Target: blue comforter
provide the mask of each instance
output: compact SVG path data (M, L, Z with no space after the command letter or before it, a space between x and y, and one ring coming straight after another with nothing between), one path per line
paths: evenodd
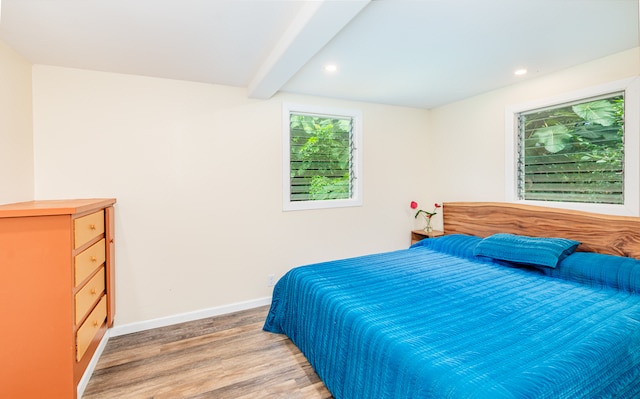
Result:
M592 286L547 276L542 273L471 256L463 245L443 251L420 245L410 249L299 267L288 272L275 286L271 308L264 327L267 331L286 334L301 350L336 399L427 398L640 398L640 295L607 287Z

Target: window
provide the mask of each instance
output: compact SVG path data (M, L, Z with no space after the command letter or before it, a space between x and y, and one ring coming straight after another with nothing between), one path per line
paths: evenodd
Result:
M322 108L288 104L284 104L283 109L284 174L283 209L292 210L355 206L361 205L361 167L360 158L361 116L360 112L351 110Z
M518 149L518 160L517 193L519 199L548 201L623 204L624 122L624 93L615 93L606 96L547 108L517 113Z
M508 177L508 199L571 208L611 213L638 215L638 122L637 80L629 80L615 83L542 102L507 109L507 135L512 137L512 145L507 158L512 175Z

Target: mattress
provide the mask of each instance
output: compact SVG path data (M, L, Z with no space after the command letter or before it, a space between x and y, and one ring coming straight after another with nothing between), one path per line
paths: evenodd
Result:
M272 304L264 326L265 331L286 334L306 357L336 399L374 398L597 398L601 397L640 398L640 295L627 289L619 289L597 282L593 284L550 276L541 269L475 256L472 250L479 237L449 237L427 240L409 249L321 263L294 268L281 278L274 288Z

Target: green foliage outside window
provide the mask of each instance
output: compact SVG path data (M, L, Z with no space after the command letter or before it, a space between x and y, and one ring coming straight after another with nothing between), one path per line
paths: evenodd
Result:
M290 141L291 201L347 199L351 198L352 186L352 175L351 170L352 152L352 118L327 117L314 115L290 114Z
M527 112L519 114L520 130L519 194L521 199L549 201L623 204L624 200L623 192L624 138L624 98L622 94L615 94L605 98L595 99L588 101Z

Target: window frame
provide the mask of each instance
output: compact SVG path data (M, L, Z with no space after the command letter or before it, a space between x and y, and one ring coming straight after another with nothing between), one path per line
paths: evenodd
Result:
M353 207L362 205L362 112L358 110L341 108L288 103L283 103L282 110L283 166L283 211ZM291 142L290 121L290 113L296 113L317 115L321 117L347 117L352 119L352 160L351 165L353 176L352 190L351 197L347 199L319 200L291 201L291 183L290 146Z
M505 197L507 202L519 203L608 214L630 216L640 216L640 77L632 77L547 98L506 107L505 114ZM624 194L624 203L619 205L613 204L580 203L572 202L538 201L519 199L517 191L518 137L517 114L542 108L557 106L576 101L587 101L591 98L610 94L624 91L625 104L624 163L623 167L624 173L623 186Z

